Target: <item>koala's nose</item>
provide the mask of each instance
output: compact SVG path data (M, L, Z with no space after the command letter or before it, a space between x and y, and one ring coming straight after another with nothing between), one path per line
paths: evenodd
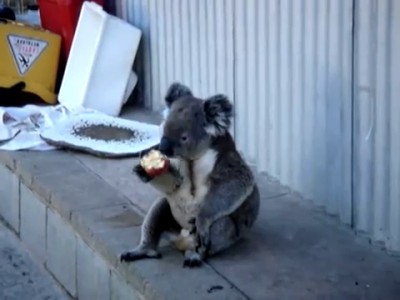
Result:
M171 156L173 153L173 145L171 140L165 137L162 137L160 142L159 149L160 152L167 156Z

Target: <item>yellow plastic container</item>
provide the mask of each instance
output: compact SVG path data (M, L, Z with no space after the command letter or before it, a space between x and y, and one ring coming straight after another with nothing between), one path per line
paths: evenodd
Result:
M9 87L23 80L26 85L24 91L35 93L48 103L53 104L57 103L57 96L55 93L55 88L60 54L61 40L60 36L39 27L35 27L27 24L0 19L0 87Z

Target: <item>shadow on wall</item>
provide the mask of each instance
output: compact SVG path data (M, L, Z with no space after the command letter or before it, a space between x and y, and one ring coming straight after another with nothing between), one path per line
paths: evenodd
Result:
M314 94L313 111L305 111L303 123L306 118L312 118L311 132L304 133L310 135L308 142L303 140L304 148L304 161L302 165L303 183L303 193L306 198L311 198L315 204L325 208L328 214L340 216L341 220L347 224L351 222L351 167L352 105L352 91L351 74L344 75L336 70L332 70L324 76L327 68L320 68L316 80Z
M145 74L144 65L143 59L144 61L144 57L143 36L140 42L136 57L133 66L133 71L137 74L138 78L138 80L135 88L130 96L127 101L126 106L144 106L145 104L145 93L144 78ZM146 34L143 32L142 30L142 34Z

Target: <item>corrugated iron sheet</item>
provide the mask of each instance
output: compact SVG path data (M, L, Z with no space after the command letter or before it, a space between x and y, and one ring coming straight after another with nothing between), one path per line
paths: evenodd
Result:
M354 213L356 229L372 237L373 241L386 245L389 250L400 251L400 81L400 2L396 0L373 1L357 0L355 14L355 57L354 96Z
M233 28L233 2L229 0L215 1L211 0L199 1L165 0L130 1L126 0L121 2L119 13L120 16L143 30L143 56L148 55L143 62L145 81L146 102L148 106L158 110L164 105L163 97L169 85L174 81L179 81L190 86L196 94L203 97L210 96L215 93L226 93L233 101L234 97L233 85L234 75L233 65L234 61Z
M123 0L119 14L143 30L143 51L139 62L146 104L156 110L161 109L166 88L174 81L180 81L190 86L198 96L205 97L217 93L226 93L235 104L234 134L239 147L249 161L257 166L258 170L267 172L325 208L329 214L336 215L346 224L354 225L356 229L364 232L374 240L381 241L392 250L400 251L400 160L399 87L400 37L396 28L400 28L399 2L395 0L250 0L191 1L177 0Z
M351 120L352 28L352 1L328 1L324 0L292 1L288 0L252 1L236 0L235 15L235 102L237 113L235 126L236 140L248 159L258 165L260 171L266 171L327 209L329 213L338 215L346 223L351 223Z
M118 1L115 1L116 11L117 16L136 26L142 30L142 38L135 61L134 70L138 75L138 82L135 91L136 101L150 107L151 105L150 100L152 96L151 93L152 87L152 74L149 70L152 63L151 60L151 51L150 47L151 43L150 38L150 1L132 0L122 0Z

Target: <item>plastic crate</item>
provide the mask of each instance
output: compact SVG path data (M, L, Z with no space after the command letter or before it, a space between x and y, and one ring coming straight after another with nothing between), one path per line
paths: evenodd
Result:
M46 29L58 34L62 36L62 58L66 61L69 55L70 50L80 12L84 0L38 0L38 2L40 13L41 26ZM103 0L94 0L98 5L103 6Z

